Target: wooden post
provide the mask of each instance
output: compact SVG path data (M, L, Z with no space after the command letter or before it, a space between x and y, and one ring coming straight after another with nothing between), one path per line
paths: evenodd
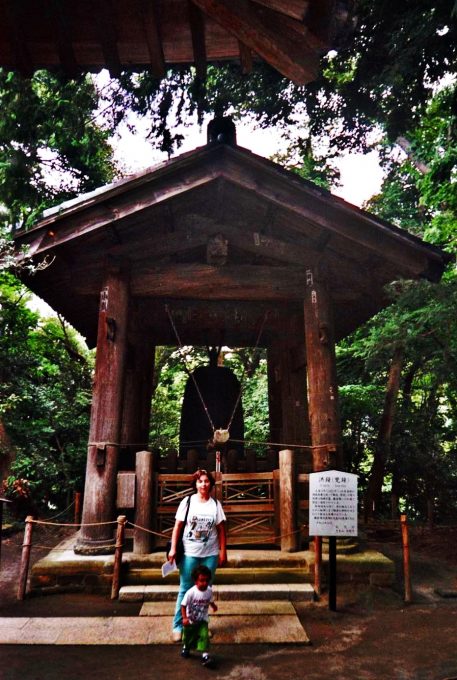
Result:
M111 594L111 599L117 599L119 595L120 583L120 578L122 562L122 556L124 540L126 516L118 516L117 521L116 539L114 560L112 585Z
M320 597L322 590L321 586L322 580L322 536L314 536L314 551L315 555L314 574L314 591L316 596Z
M153 463L154 457L152 452L148 451L140 451L136 453L136 487L135 524L148 529L152 529L153 519L153 490L154 470ZM133 552L137 554L147 554L151 552L154 544L154 539L153 535L140 529L134 528L133 537Z
M141 318L137 307L130 303L124 393L121 432L122 451L119 465L121 469L132 469L136 452L148 449L150 419L151 415L151 403L153 391L153 381L155 358L155 346L150 336L141 329ZM126 453L126 465L122 458Z
M407 516L403 514L400 516L401 524L402 543L403 553L404 586L405 593L404 598L405 603L412 603L412 590L411 583L410 562L409 539L408 531Z
M25 520L25 528L20 567L19 580L17 595L17 600L23 600L25 596L27 584L31 548L32 544L33 522L33 517L29 515Z
M331 535L328 539L329 553L329 587L328 606L331 611L336 611L336 583L337 575L336 546L336 537Z
M308 376L308 405L313 453L313 470L316 472L334 467L342 469L343 465L341 442L341 428L339 412L332 307L325 277L313 267L306 270L306 284L304 303L305 336ZM315 589L317 594L321 593L322 556L321 539L319 539L320 549L315 551Z
M281 551L288 552L294 552L297 548L296 515L296 495L295 491L296 487L295 473L294 454L292 450L286 449L279 452L280 488L280 522L281 544Z
M338 392L331 299L324 279L319 280L315 270L308 268L304 304L305 331L308 378L308 395L311 438L313 448L313 470L318 471L335 467L340 470L343 466L341 440L341 428L338 401Z
M74 495L74 524L78 526L78 528L81 522L82 500L82 493L80 492L75 492Z
M216 483L214 493L215 499L222 503L223 490L222 487L222 481L223 477L222 472L218 471L214 472L214 476Z
M112 525L106 523L113 521L115 510L115 502L123 396L127 339L127 322L129 298L129 286L128 277L118 270L111 270L107 276L105 286L101 292L98 329L96 362L89 438L83 513L81 530L74 551L79 554L106 554L114 551Z

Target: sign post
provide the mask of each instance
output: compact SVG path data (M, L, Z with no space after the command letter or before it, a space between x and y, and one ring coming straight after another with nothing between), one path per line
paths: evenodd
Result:
M344 537L357 536L357 475L334 470L310 473L309 478L309 536L329 536L329 609L336 612L336 539Z

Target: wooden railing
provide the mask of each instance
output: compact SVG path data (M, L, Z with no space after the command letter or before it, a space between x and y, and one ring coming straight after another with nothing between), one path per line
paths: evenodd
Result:
M295 551L308 537L308 474L302 471L304 466L297 461L295 453L290 450L282 450L279 455L279 468L272 471L215 473L216 485L213 493L222 503L227 517L228 541L230 545L280 545L282 551ZM149 553L153 547L162 547L171 535L179 502L192 491L191 485L192 475L184 473L162 473L151 451L137 452L136 471L119 471L118 476L117 507L135 517L134 552Z
M214 473L216 484L214 494L222 503L227 519L228 541L229 545L254 543L274 544L278 531L277 513L278 479L277 471L263 473L250 473L230 474ZM157 474L155 486L157 529L160 533L171 535L176 511L181 499L191 491L190 486L191 475L183 475Z

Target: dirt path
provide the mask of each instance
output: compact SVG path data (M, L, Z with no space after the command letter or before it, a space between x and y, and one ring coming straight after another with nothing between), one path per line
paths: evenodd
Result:
M211 672L201 668L197 659L181 660L178 647L107 647L0 646L0 680L96 680L117 680L137 677L154 680L191 680L209 672L213 678L228 680L277 680L287 678L312 680L332 678L339 680L457 680L457 598L442 598L435 589L457 590L457 569L449 548L441 541L422 545L414 536L412 540L413 605L404 606L400 569L396 589L367 588L344 586L338 587L338 612L330 612L324 599L317 604L297 606L300 618L313 642L311 647L253 645L221 646L213 645L213 650L219 660L219 668ZM0 578L0 616L21 616L136 615L139 606L110 602L106 597L75 594L31 598L19 603L15 598L21 538L16 536L4 542ZM371 546L382 551L401 565L401 550L396 542L384 541ZM448 534L449 544L454 538Z

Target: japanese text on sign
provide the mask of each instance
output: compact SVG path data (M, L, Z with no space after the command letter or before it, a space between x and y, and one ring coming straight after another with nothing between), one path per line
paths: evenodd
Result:
M323 472L311 473L309 477L309 536L335 536L340 537L357 536L357 475L332 470Z

